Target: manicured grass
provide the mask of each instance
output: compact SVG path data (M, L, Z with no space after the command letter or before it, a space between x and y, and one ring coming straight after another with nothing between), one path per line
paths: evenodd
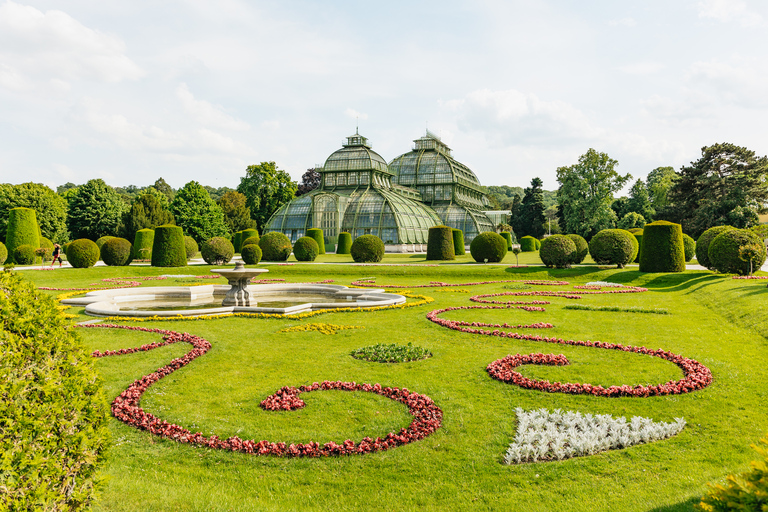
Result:
M443 427L426 439L383 452L359 456L319 459L279 459L197 448L152 436L113 419L110 423L115 442L102 471L109 479L94 510L497 510L564 511L582 510L665 511L691 510L710 482L723 481L727 473L745 471L755 455L749 447L767 432L768 316L766 281L735 280L699 270L676 274L642 274L635 270L603 269L593 265L557 271L535 266L516 269L501 265L471 265L462 260L457 264L434 266L270 265L266 277L301 282L331 279L342 285L364 277L376 277L376 283L402 285L402 289L435 281L463 284L456 288L409 288L435 299L434 303L407 309L360 313L328 313L305 320L232 318L209 321L144 322L139 325L189 332L209 340L212 350L148 389L141 406L157 416L206 435L287 442L332 441L382 436L411 422L405 406L372 394L335 391L305 393L306 408L289 412L265 412L258 403L280 388L327 380L357 381L399 387L430 396L443 411ZM529 391L491 379L484 370L490 362L510 354L551 353L567 355L572 364L564 367L523 366L519 371L530 378L609 385L662 383L683 377L678 367L657 358L607 350L458 333L429 322L425 314L437 308L474 305L469 296L515 290L507 282L472 286L468 282L514 279L563 279L575 284L604 280L649 288L650 292L624 295L587 295L578 300L550 297L544 313L513 309L449 311L442 318L510 324L551 322L554 329L519 331L532 334L662 348L697 360L711 368L715 381L706 389L685 395L649 398L600 398ZM668 440L566 461L505 466L500 462L515 433L515 407L571 410L628 417L636 415L669 422L681 416L689 423L682 433ZM180 344L130 355L95 360L109 396L114 397L133 381L189 351L189 346ZM23 272L39 286L72 287L103 284L101 278L174 274L210 274L207 266L167 269L128 267ZM351 358L350 351L376 343L406 345L410 342L431 351L432 358L388 365ZM159 340L159 335L119 330L81 328L80 333L89 350L125 348ZM335 333L277 331L313 322L364 327ZM565 309L566 304L669 310L669 315ZM143 286L224 282L181 278L143 282ZM426 263L422 255L386 256L385 263ZM528 290L573 290L573 286L533 287ZM522 253L520 264L536 264L532 253ZM324 255L317 259L326 262L346 256ZM514 254L504 260L514 265Z

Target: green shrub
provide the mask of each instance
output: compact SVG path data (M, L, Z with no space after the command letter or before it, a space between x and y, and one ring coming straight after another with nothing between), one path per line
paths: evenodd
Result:
M587 241L581 236L577 234L570 234L565 235L572 240L575 244L576 250L575 256L572 264L581 264L589 253L589 249Z
M535 246L535 250L537 251L541 249L541 240L537 239L534 239Z
M102 244L100 254L101 252L101 258L107 266L124 266L129 265L132 260L132 245L127 239L114 237Z
M481 233L473 239L470 245L470 253L474 260L478 262L501 262L507 253L507 241L497 233L488 231Z
M763 239L768 239L768 224L760 224L749 228L749 229L754 232Z
M199 247L196 241L192 237L188 236L184 236L184 244L186 257L188 261L195 257L199 251Z
M341 232L338 236L338 243L337 247L336 254L350 254L352 243L352 238L350 233L346 232Z
M683 233L684 255L686 262L690 262L693 258L695 254L696 243L694 239L687 234Z
M99 259L100 253L99 249L95 242L85 238L72 241L68 246L67 259L73 268L88 268L94 266Z
M153 229L142 229L137 231L134 239L133 250L133 259L151 260L155 233Z
M414 346L409 341L408 345L386 344L379 344L365 347L354 350L349 354L354 358L373 362L388 363L400 363L420 360L432 357L432 353L428 350L418 346Z
M439 226L429 227L426 260L455 260L455 251L453 241L453 237L452 228L443 225Z
M182 267L187 265L186 251L184 241L183 229L179 226L173 225L162 225L156 227L154 236L151 260L151 265L155 267Z
M6 236L6 242L9 258L9 263L13 263L15 248L21 245L29 245L36 249L40 246L40 237L38 224L36 218L35 210L27 208L12 208L9 213Z
M316 239L308 236L306 236L298 239L293 246L293 252L297 261L314 261L319 253L320 249Z
M708 256L711 266L720 273L730 273L744 275L748 275L762 266L766 259L766 251L763 239L752 231L745 229L735 229L725 230L716 236L709 245ZM744 258L745 249L751 249L750 257Z
M258 236L252 236L247 239L241 241L241 248L247 245L253 245L251 244L259 245L260 239L261 238L257 235Z
M642 244L643 234L643 230L638 230L640 231L630 232L633 236L634 236L637 241L639 248L638 252L634 260L633 261L637 263L639 263L641 255Z
M33 246L26 244L17 246L14 250L13 255L13 259L16 264L21 265L31 265L35 263L36 255L36 248L32 247Z
M242 248L245 244L243 244L242 233L242 231L236 231L232 236L231 243L232 243L235 250L235 253L240 253Z
M512 247L513 243L511 233L507 231L503 231L499 233L507 242L507 246L509 251Z
M114 236L106 235L99 238L95 242L101 252L103 246L107 241L112 239L115 238Z
M290 239L283 233L274 231L264 234L259 241L259 245L262 251L262 256L264 261L286 261L290 255L292 250Z
M642 237L642 248L640 256L640 272L685 272L685 252L681 224L660 220L645 225Z
M200 250L201 254L205 262L212 265L221 265L226 264L231 260L234 255L234 247L230 241L222 237L214 237L202 243Z
M0 243L0 265L4 264L7 259L8 255L8 251L6 246L1 241Z
M0 475L0 507L4 510L79 510L87 508L92 500L96 482L96 466L102 459L109 440L107 425L108 403L100 388L99 379L92 365L92 358L84 351L76 330L60 312L54 299L33 287L13 272L1 272L0 277L0 344L3 348L0 360L0 439L4 462Z
M350 253L354 261L360 263L371 263L380 262L383 257L385 249L383 241L378 237L374 235L362 235L354 240L350 250Z
M465 244L464 239L463 232L459 229L452 229L452 233L454 249L454 255L462 255L466 254Z
M309 228L306 232L306 236L314 239L318 245L319 250L319 254L326 254L325 247L325 243L322 229L318 228ZM295 254L295 246L294 248L294 256ZM303 260L306 261L312 261L310 260Z
M643 228L639 227L634 227L626 230L633 234L641 233L643 232Z
M537 249L536 243L537 239L531 236L523 236L519 241L521 248L522 252L535 252Z
M635 237L627 231L619 229L606 229L597 233L589 243L589 251L594 261L601 265L606 265L615 264L618 268L622 268L636 257L637 253L637 241Z
M577 249L575 243L568 236L555 234L545 238L542 242L539 254L542 261L547 267L564 268L569 268L575 260L577 256Z
M237 247L239 253L245 244L246 246L245 241L250 238L253 237L259 238L259 234L257 230L252 228L247 228L247 229L240 231L241 235L238 241L239 245Z
M262 251L260 247L256 244L247 244L242 246L241 253L241 257L244 263L250 265L256 265L261 261L262 257Z
M730 229L736 229L731 226L717 226L708 229L701 234L696 243L696 255L697 263L711 270L715 270L710 261L708 253L709 251L709 246L713 239L721 233Z
M40 243L39 247L41 248L45 248L53 250L54 246L54 243L49 239L45 237L41 236L40 239Z
M629 212L621 218L617 224L617 228L626 230L639 228L642 229L646 224L646 219L640 214L636 212Z

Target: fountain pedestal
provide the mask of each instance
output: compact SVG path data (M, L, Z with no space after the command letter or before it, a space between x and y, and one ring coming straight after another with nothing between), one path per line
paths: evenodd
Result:
M268 272L268 269L248 269L244 267L243 263L238 261L233 269L212 269L211 272L219 274L227 279L230 288L225 297L222 304L224 306L251 306L249 293L247 288L252 278L261 273Z

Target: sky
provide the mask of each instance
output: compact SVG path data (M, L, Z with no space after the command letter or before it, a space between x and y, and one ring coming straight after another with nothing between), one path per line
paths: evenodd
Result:
M557 189L556 168L573 164L591 147L619 161L618 171L638 179L660 165L679 168L700 157L701 147L727 141L766 155L768 143L768 2L757 0L648 0L640 2L546 0L304 1L187 0L106 2L80 0L0 1L0 183L37 182L54 187L99 178L114 186L148 186L161 176L175 189L192 180L214 187L237 187L248 165L271 160L298 181L306 170L320 164L358 129L387 162L408 151L428 128L452 148L454 157L471 168L483 185L528 186L534 177L541 177L547 190Z

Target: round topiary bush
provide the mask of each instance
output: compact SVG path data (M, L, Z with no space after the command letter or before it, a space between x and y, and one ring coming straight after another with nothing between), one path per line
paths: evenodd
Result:
M0 444L3 448L5 463L2 470L2 509L7 510L86 510L93 498L97 465L101 462L109 440L108 421L108 402L99 387L100 380L93 367L92 358L84 350L77 331L58 309L58 303L50 296L37 290L16 273L0 272L0 335L3 347L0 361Z
M465 244L464 239L463 232L459 229L452 229L452 233L454 249L454 254L458 256L458 255L462 255L466 254Z
M106 235L97 239L95 243L96 243L100 251L105 243L109 240L115 238L114 236Z
M455 260L455 251L453 241L453 236L452 229L447 226L442 225L438 226L429 227L426 260Z
M16 248L21 245L29 245L35 248L40 247L40 237L38 224L36 218L35 210L28 208L12 208L9 213L6 236L6 244L9 258L9 263L14 263L14 252Z
M293 246L293 253L297 261L314 261L319 253L319 246L315 238L307 236L298 239Z
M536 246L537 239L531 236L523 236L519 241L521 248L522 252L535 252L537 249L537 244Z
M184 235L184 239L185 253L188 261L192 259L199 251L199 247L196 241L192 237Z
M182 227L173 225L162 225L156 227L154 236L151 260L151 265L155 267L181 267L187 265L186 251L184 243L184 237Z
M247 244L242 246L241 253L241 257L244 263L250 265L256 265L261 261L262 257L262 251L260 247L256 244Z
M262 251L262 257L264 261L286 261L290 255L292 250L290 239L283 233L274 231L264 234L259 241L259 245Z
M325 243L322 229L318 228L311 228L306 230L306 236L314 239L318 245L319 250L319 254L326 254L325 247ZM295 254L295 246L294 248L294 256Z
M354 261L360 263L371 263L380 262L383 257L385 249L383 241L378 237L374 235L363 235L355 239L351 247L350 252Z
M507 242L507 246L509 251L512 247L513 243L511 233L506 231L503 231L499 233Z
M547 267L564 268L569 268L576 257L577 250L574 242L568 236L555 234L545 238L542 242L539 254L542 261Z
M67 259L73 268L88 268L94 266L99 259L100 253L98 246L91 240L83 238L74 241L69 244L67 251Z
M133 259L144 260L151 260L155 233L153 229L141 229L136 232L133 247Z
M641 227L634 227L626 230L633 234L641 233L643 232L643 228Z
M260 239L260 238L257 234L256 236L252 236L247 239L241 241L241 248L247 245L253 245L251 244L259 245Z
M736 229L731 226L717 226L708 229L702 233L696 243L696 255L697 263L711 270L714 270L714 266L710 262L709 255L709 246L713 239L724 231L731 229Z
M597 233L589 243L589 251L594 261L601 265L606 265L615 264L618 268L622 268L627 264L633 260L637 253L637 241L634 236L625 230L617 229L606 229Z
M338 243L337 247L336 254L350 254L352 243L352 238L350 233L346 232L341 232L338 236Z
M51 249L51 253L54 247L54 243L49 239L41 236L40 239L40 243L39 247L42 248Z
M683 233L684 255L686 262L690 262L693 258L695 254L696 243L694 239L687 234Z
M662 220L646 224L643 231L642 242L642 248L640 256L640 272L683 272L685 268L685 254L682 229L681 225Z
M7 247L1 241L0 244L0 265L4 264L7 259L8 255Z
M127 240L123 238L113 237L102 245L100 253L102 261L109 266L125 266L131 264L132 244Z
M474 260L478 262L501 262L507 253L507 241L497 233L488 231L481 233L473 239L470 245L470 253Z
M205 262L212 265L221 265L226 264L231 260L234 255L234 247L230 241L222 237L214 237L202 243L200 250L201 254Z
M576 249L574 260L573 259L572 264L581 264L589 253L589 249L587 241L581 236L577 234L569 234L564 236L566 236L574 242Z
M745 229L734 229L724 230L713 239L709 245L708 256L710 263L715 270L721 273L730 273L742 275L748 275L761 267L766 259L766 249L762 238L752 231Z
M535 240L535 250L537 251L541 249L541 240L537 239L533 239Z
M237 247L239 253L245 244L246 246L245 241L250 238L253 237L259 238L259 234L257 230L252 228L250 228L240 231L241 235L238 242L239 242Z
M21 265L31 265L35 263L36 255L36 249L30 245L26 244L18 245L14 250L13 255L13 259L16 264Z

